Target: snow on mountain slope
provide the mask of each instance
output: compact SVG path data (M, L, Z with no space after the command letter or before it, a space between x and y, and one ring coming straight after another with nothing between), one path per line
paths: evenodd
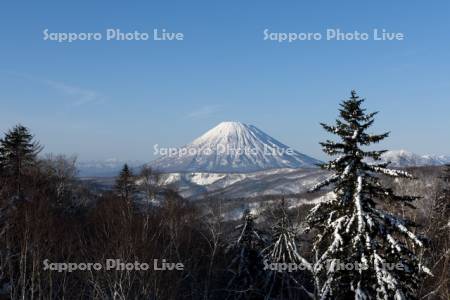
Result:
M315 184L327 177L327 172L317 168L301 168L297 169L289 168L282 168L243 173L219 173L197 172L173 173L165 174L163 184L175 186L184 197L192 199L200 199L206 195L210 197L226 199L249 198L254 198L263 196L278 195L300 194L304 193ZM382 158L384 162L390 161L392 167L424 166L429 165L441 165L450 161L449 157L441 156L422 156L403 150L389 151L384 154Z
M263 170L282 168L289 168L312 167L320 161L294 150L266 134L254 126L245 124L238 122L223 122L218 125L193 141L193 142L150 163L150 166L163 172L217 172L221 173L240 172L253 172Z
M404 150L393 150L385 152L381 157L383 162L391 162L390 166L395 167L425 166L436 166L445 164L450 163L450 156L438 156L424 155L420 155Z
M328 173L320 169L298 169L294 170L290 169L283 169L278 172L270 174L262 172L256 173L252 176L249 176L235 183L228 185L221 189L214 190L209 192L209 196L214 197L218 197L226 199L245 198L253 198L262 196L298 194L305 193L316 184L326 178Z
M283 195L304 193L318 182L326 178L328 173L318 168L312 168L292 169L287 168L283 169L277 169L247 173L168 173L163 175L161 179L161 184L165 186L170 186L175 188L180 192L183 197L194 199L200 198L208 196L225 199L248 198L271 195Z

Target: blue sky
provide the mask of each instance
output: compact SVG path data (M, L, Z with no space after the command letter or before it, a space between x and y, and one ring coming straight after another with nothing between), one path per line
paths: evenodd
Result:
M319 122L332 122L337 114L338 103L354 89L367 99L367 109L380 111L374 131L391 130L391 137L379 147L390 149L407 149L416 153L450 154L450 59L450 3L446 1L347 1L340 3L329 1L135 1L51 1L9 2L0 4L0 130L4 131L19 122L29 126L49 152L75 154L82 160L110 158L148 160L153 159L153 145L170 146L183 145L223 120L236 120L255 125L286 144L306 154L323 158L318 142L328 137L319 126ZM80 41L69 44L43 40L43 31L46 27L51 32L103 32L108 28L118 28L123 31L151 32L155 28L184 33L184 41ZM404 33L406 37L404 41L302 41L283 43L263 40L265 28L273 32L323 32L328 28L339 28L344 31L371 32L375 28Z

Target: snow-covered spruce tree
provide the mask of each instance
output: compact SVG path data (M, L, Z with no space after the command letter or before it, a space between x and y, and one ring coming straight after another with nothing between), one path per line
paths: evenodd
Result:
M362 147L377 143L387 137L388 133L377 135L366 133L367 129L373 124L375 113L367 113L361 106L364 100L358 97L355 91L351 91L351 98L341 103L340 116L333 127L322 123L324 129L340 138L338 142L328 140L321 144L325 153L336 158L320 167L335 173L326 180L316 185L312 192L333 183L334 188L334 197L315 206L307 217L310 227L319 230L314 245L316 260L313 267L315 275L317 292L321 299L414 299L417 285L422 272L430 272L427 268L421 265L420 259L416 254L424 245L424 241L408 228L415 225L410 221L399 217L385 210L391 205L399 204L413 207L412 203L417 197L396 195L392 189L382 186L379 179L380 174L392 177L414 178L403 170L386 169L388 164L377 163L383 151L363 151ZM365 161L375 161L372 165Z
M284 197L279 206L274 212L275 222L271 229L271 241L267 247L263 250L264 268L266 271L265 285L266 299L278 298L295 299L307 297L313 298L313 294L308 291L303 282L306 278L305 273L312 271L312 266L307 260L300 255L298 248L297 232L290 221L286 210Z
M265 245L265 240L263 236L263 232L256 228L255 223L256 217L248 209L243 212L242 223L235 227L235 231L238 233L237 237L226 250L232 258L228 271L232 274L227 286L227 289L234 299L260 299L264 294L261 288L263 265L261 252Z

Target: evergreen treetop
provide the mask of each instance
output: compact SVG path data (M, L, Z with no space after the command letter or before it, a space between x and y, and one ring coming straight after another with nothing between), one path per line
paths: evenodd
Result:
M18 124L7 132L1 140L0 138L0 167L4 175L19 176L22 174L24 167L28 166L35 162L37 156L42 149L38 142L34 141L34 137L25 126Z
M265 246L265 241L260 230L255 227L255 217L248 208L243 212L242 223L235 227L238 234L236 238L231 244L227 251L232 258L228 270L232 275L227 285L227 289L233 295L234 299L259 299L264 294L261 285L261 279L263 267L261 253L261 249Z
M17 196L19 198L23 198L23 188L25 185L24 179L31 166L35 164L37 160L37 156L42 149L38 142L34 141L34 137L25 126L18 124L7 132L1 140L0 138L0 175L5 179L10 182L10 186L14 187L13 195Z
M116 180L116 184L115 186L116 190L120 196L120 197L126 201L131 204L132 197L136 191L135 179L132 171L128 166L126 163L123 167L119 174L118 178Z

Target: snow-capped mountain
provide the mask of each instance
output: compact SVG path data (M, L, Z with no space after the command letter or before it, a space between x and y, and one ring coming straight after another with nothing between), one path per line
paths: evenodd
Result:
M442 155L440 156L424 155L420 155L404 150L393 150L385 152L381 157L383 162L391 162L390 166L395 167L425 166L437 166L446 164L450 163L450 156L446 156Z
M320 161L294 150L263 132L254 126L245 124L238 122L222 122L189 144L177 149L150 163L150 166L163 172L201 172L240 173L282 168L314 167Z

